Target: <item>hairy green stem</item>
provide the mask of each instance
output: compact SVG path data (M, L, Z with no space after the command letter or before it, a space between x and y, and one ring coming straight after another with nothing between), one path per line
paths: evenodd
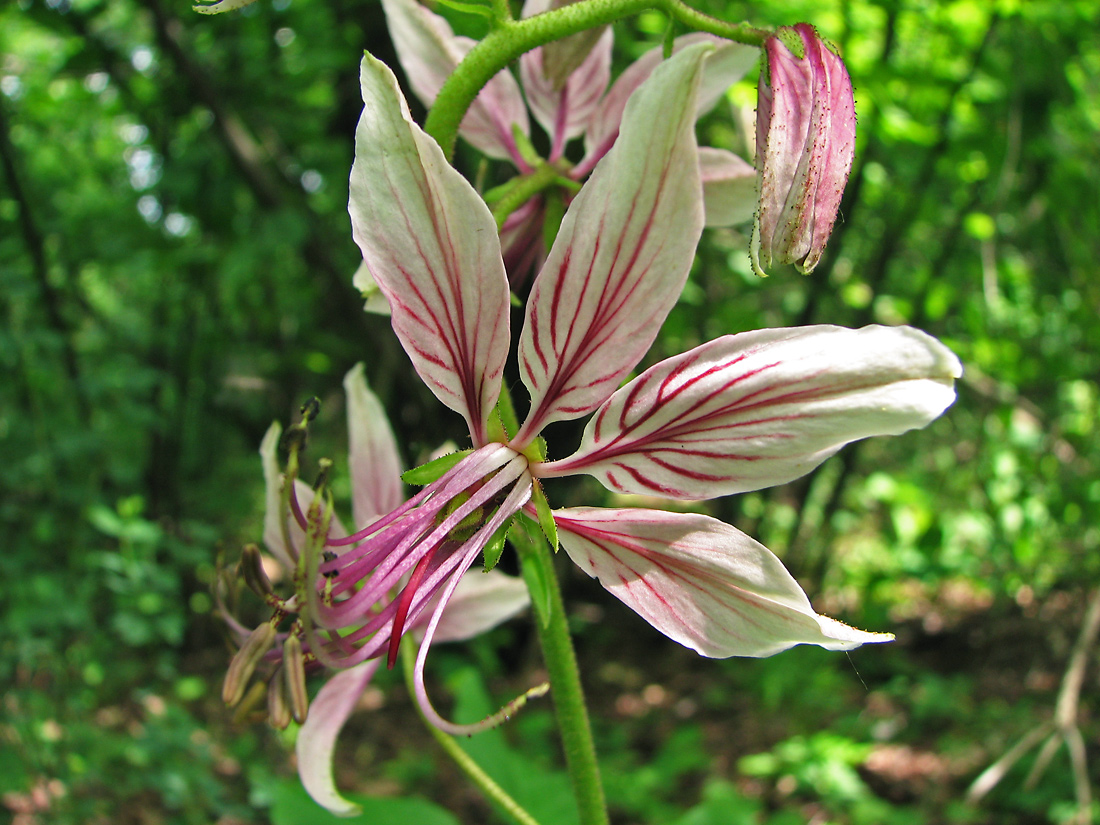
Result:
M550 164L542 163L532 173L515 178L506 185L506 189L497 201L492 203L492 212L499 231L512 213L535 195L558 182L572 183Z
M539 825L538 821L492 779L458 743L455 738L436 727L428 721L420 710L419 704L414 702L418 713L428 730L447 754L481 791L498 810L519 825ZM410 696L415 696L415 684L414 673L416 654L416 644L407 636L402 642L400 650L403 674Z
M521 516L509 534L521 560L525 580L532 591L532 600L538 614L537 626L545 663L549 674L551 690L567 765L579 811L581 825L606 825L609 821L591 729L570 632L550 550L538 529L525 516Z
M493 13L492 23L494 27L510 23L513 19L511 8L508 0L491 0L491 6Z
M761 46L770 32L747 25L727 23L686 6L681 0L579 0L572 4L525 19L511 20L497 16L495 28L471 50L444 84L430 110L424 127L426 132L434 137L449 159L453 153L459 125L475 97L494 75L524 53L547 43L648 10L659 10L671 19L692 29L750 45Z

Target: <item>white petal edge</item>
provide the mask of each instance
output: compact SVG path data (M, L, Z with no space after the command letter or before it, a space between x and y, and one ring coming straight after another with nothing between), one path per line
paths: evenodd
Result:
M444 611L437 626L434 642L460 641L476 637L524 611L530 603L529 593L522 579L494 571L485 572L475 567L463 575ZM430 616L430 607L423 616Z
M397 508L404 501L404 488L400 477L403 470L395 439L382 404L369 388L366 380L364 363L359 363L346 374L344 381L347 409L349 440L349 466L352 484L352 497L354 524L361 528L380 516Z
M726 150L707 147L699 147L700 170L703 188L707 227L725 227L738 225L752 220L757 208L757 174L754 166L738 156Z
M299 732L296 743L296 753L300 778L305 789L318 804L337 816L353 816L360 812L359 806L344 798L336 789L333 770L334 749L339 734L381 661L374 659L337 673L330 677L310 705L308 715Z

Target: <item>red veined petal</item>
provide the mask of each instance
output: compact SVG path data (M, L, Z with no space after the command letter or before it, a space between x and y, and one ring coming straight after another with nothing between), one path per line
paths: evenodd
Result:
M962 372L957 358L937 340L913 328L870 326L856 331L830 325L758 331L723 337L656 365L615 393L588 422L579 451L565 460L532 466L533 475L544 477L580 472L595 476L610 489L623 492L698 499L764 488L793 480L812 470L846 443L869 436L895 434L927 425L955 400L954 381Z
M486 443L485 422L497 399L509 342L508 314L509 294L495 223L485 203L464 178L447 163L438 145L413 122L392 73L385 65L366 54L362 64L361 79L365 107L356 132L356 155L351 174L349 210L355 239L374 278L390 303L393 328L421 377L440 400L466 418L475 442Z

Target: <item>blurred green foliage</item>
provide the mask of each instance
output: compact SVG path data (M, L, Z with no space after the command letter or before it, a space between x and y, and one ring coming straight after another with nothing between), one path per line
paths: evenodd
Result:
M5 633L0 645L0 785L6 809L50 822L321 822L272 733L234 722L216 698L228 651L208 593L219 557L260 536L262 494L256 449L265 427L314 393L325 401L313 454L339 456L342 372L364 358L411 462L462 429L410 375L384 319L365 316L349 279L358 262L344 209L358 101L357 60L364 47L395 65L379 5L371 0L264 0L236 14L207 19L163 0L17 0L0 7L0 524L0 602ZM1074 813L1068 768L1051 771L1035 790L1022 790L1023 764L980 809L958 801L970 779L1050 710L1088 590L1100 581L1099 280L1100 7L1092 0L702 0L700 9L769 26L811 20L845 53L857 92L861 144L840 219L822 265L809 279L783 271L762 282L749 273L745 231L707 232L689 285L650 356L652 361L728 331L802 323L914 323L950 343L967 365L957 405L928 431L849 447L815 474L785 488L714 502L709 511L758 536L781 555L823 611L900 636L896 646L845 657L800 649L761 662L704 662L666 642L583 580L569 582L616 821L702 825L713 823L1067 822ZM380 799L370 821L448 822L492 814L462 792L398 698L389 700L405 717L387 739L371 740L379 720L349 731L347 770L361 799ZM469 745L513 782L538 775L553 800L562 775L546 706ZM497 691L521 690L537 665L525 630L491 636L468 651ZM755 100L750 79L700 127L705 143L745 150L742 108ZM618 67L661 37L663 20L646 14L619 27ZM483 700L483 686L441 657L460 710Z

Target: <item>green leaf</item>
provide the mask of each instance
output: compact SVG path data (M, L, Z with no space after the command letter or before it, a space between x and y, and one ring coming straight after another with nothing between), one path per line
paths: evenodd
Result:
M480 733L473 737L457 739L458 743L502 788L543 825L578 825L578 815L568 777L564 772L540 767L536 760L510 747L502 727ZM456 671L448 680L448 686L455 696L455 718L464 721L476 721L493 712L500 703L492 700L477 669L468 665Z
M498 563L502 555L510 524L505 524L496 531L486 546L483 551L484 567L485 572L491 571Z
M458 820L447 811L426 800L415 798L381 798L347 794L348 798L360 805L362 813L353 817L338 817L317 805L296 780L284 780L270 790L272 798L270 818L273 825L354 825L358 823L374 825L404 825L414 822L420 825L459 825Z
M502 385L501 391L496 408L496 411L509 437L519 431L519 422L510 391L506 383Z
M473 451L468 449L446 455L404 472L401 477L405 483L417 486L424 486L437 480L466 456Z

